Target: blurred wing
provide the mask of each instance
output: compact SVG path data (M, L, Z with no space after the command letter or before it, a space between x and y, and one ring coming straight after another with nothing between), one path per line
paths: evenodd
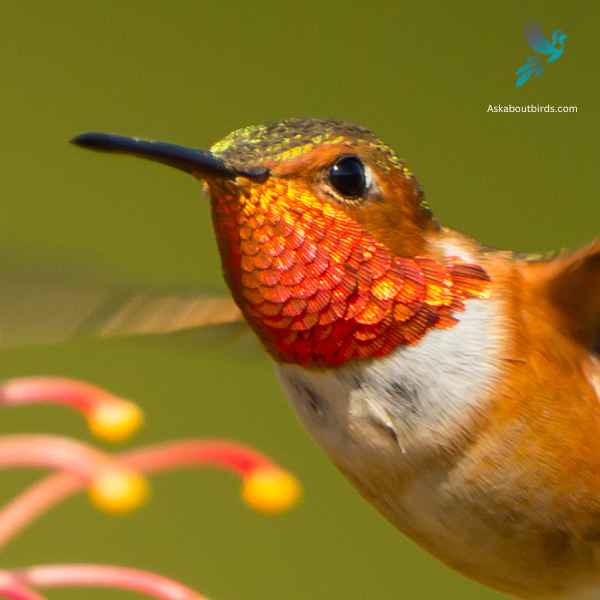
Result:
M127 334L165 333L243 321L241 313L231 298L211 296L201 296L197 294L190 296L172 294L161 296L145 294L138 294L119 299L116 308L110 301L108 314L101 309L98 315L99 319L93 317L84 323L79 332L85 331L85 328L101 336L109 336Z
M0 348L36 343L52 343L80 336L109 336L166 333L244 321L241 313L231 298L209 293L131 290L99 285L72 285L59 280L45 279L31 279L17 275L3 275L2 280L2 292L0 296Z
M554 52L554 48L549 40L544 35L538 24L532 23L525 26L525 35L529 45L532 49L542 54L551 54Z

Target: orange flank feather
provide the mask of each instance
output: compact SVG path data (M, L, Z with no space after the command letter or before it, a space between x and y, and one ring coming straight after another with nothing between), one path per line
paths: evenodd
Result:
M491 279L490 293L502 308L506 342L498 382L468 433L469 443L458 452L449 486L470 516L485 523L489 552L471 563L447 558L460 555L459 549L445 548L445 562L487 585L522 598L559 598L564 591L600 582L600 557L597 551L600 538L600 360L589 344L597 331L600 273L598 266L599 247L596 243L577 252L546 261L532 262L514 259L506 252L481 252L474 258L483 265Z

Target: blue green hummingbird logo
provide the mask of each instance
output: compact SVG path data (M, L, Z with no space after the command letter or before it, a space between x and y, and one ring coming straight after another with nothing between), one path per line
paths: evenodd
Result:
M543 56L530 56L523 65L516 70L516 87L521 87L533 76L539 77L544 72L542 61L545 58L546 63L556 62L564 53L567 35L559 29L552 30L551 40L547 39L544 35L541 28L538 24L528 24L525 28L525 35L529 45L533 50Z

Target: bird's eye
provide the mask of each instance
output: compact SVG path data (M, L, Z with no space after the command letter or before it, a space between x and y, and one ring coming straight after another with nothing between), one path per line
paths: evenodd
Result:
M343 196L351 198L357 198L361 196L366 192L368 185L365 167L360 159L355 156L345 156L338 159L329 170L329 181L335 190Z

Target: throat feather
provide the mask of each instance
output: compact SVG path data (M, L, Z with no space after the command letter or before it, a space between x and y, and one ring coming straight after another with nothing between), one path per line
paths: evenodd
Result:
M455 313L464 310L464 299L486 297L489 292L489 277L482 267L452 259L442 262L423 256L408 258L393 255L385 246L340 208L311 194L309 190L286 180L276 180L266 186L250 186L238 195L222 192L213 194L213 215L226 277L236 301L270 353L280 362L320 367L335 366L354 360L387 355L397 347L417 343L430 329L452 327L456 322Z

